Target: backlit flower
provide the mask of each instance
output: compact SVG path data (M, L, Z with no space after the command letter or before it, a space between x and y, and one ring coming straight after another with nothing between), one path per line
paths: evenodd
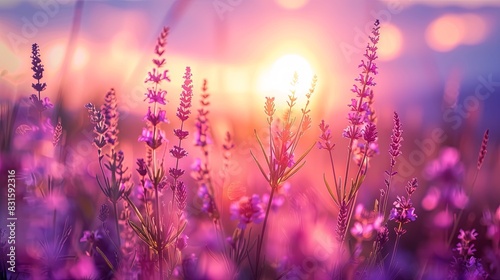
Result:
M238 228L245 229L248 223L259 223L263 221L264 217L264 211L260 199L258 195L255 194L251 197L243 196L238 202L233 202L230 207L231 219L234 220L239 220Z

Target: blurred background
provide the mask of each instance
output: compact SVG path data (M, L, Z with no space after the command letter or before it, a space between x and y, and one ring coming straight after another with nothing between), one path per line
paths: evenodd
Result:
M170 26L167 51L167 64L172 82L166 86L172 112L176 106L185 67L191 66L195 88L200 89L203 79L207 79L211 100L213 138L220 139L230 130L240 141L253 142L253 130L263 124L262 110L265 96L276 96L278 108L284 106L293 72L299 72L300 89L307 90L313 75L318 75L318 86L312 100L312 115L314 125L324 118L330 124L341 146L340 132L346 124L345 116L353 82L374 20L378 18L382 22L378 64L380 74L376 77L375 104L379 121L380 145L383 163L392 124L393 111L399 112L407 137L403 147L409 168L404 177L423 175L418 171L426 165L418 157L421 151L427 161L438 154L440 145L450 145L462 150L463 155L474 162L484 129L490 128L492 150L490 160L497 156L500 131L497 123L500 85L500 2L492 0L406 1L353 1L342 3L330 1L298 0L247 1L243 0L125 1L83 1L61 0L25 1L3 0L0 5L0 55L0 99L27 97L31 92L30 49L34 41L40 45L48 88L44 93L63 108L68 122L86 125L84 105L90 101L101 104L103 95L110 88L115 88L118 94L123 121L129 129L121 131L135 138L140 132L141 118L127 118L132 115L142 116L146 109L143 99L145 90L143 80L150 67L157 35L163 26ZM436 147L420 148L438 127L445 131ZM319 133L315 125L307 140L314 141ZM339 157L344 149L338 149Z
M120 124L122 143L131 167L144 150L135 140L140 133L147 106L144 102L144 79L151 66L156 39L163 26L170 27L167 50L167 64L172 82L166 86L169 102L167 112L173 120L186 65L192 68L196 103L204 79L208 80L211 105L210 119L214 146L220 145L227 130L234 134L237 148L235 156L241 167L236 173L243 188L259 193L267 191L264 181L251 161L248 150L257 148L252 130L262 131L265 120L263 112L264 96L276 96L278 109L283 108L293 72L298 71L300 88L305 93L314 74L318 76L318 85L312 99L313 128L303 141L307 144L317 140L319 133L317 126L322 118L330 123L337 147L335 157L345 161L347 140L341 138L341 132L347 124L346 114L352 88L370 31L376 18L382 23L375 91L375 108L378 118L380 156L373 159L365 190L358 199L371 207L383 183L383 172L389 165L388 151L393 111L399 112L404 131L403 154L399 162L398 193L402 193L405 180L415 176L422 180L422 192L415 195L422 199L432 185L429 164L438 157L443 146L451 146L458 150L464 166L464 188L472 183L483 132L490 128L490 144L483 170L475 185L475 219L468 219L477 225L483 208L496 209L500 202L499 150L500 128L500 0L402 0L380 1L258 0L184 0L180 1L116 0L88 1L58 0L29 1L1 0L0 8L0 100L25 100L32 93L31 44L40 44L47 86L45 93L61 110L63 125L69 125L67 139L82 156L91 155L96 158L87 168L73 170L92 176L97 158L94 152L81 152L77 141L85 137L81 131L89 126L84 103L102 104L104 94L112 87L117 91L122 115ZM330 172L327 154L315 149L301 175L291 181L293 192L300 194L291 202L299 208L319 199L320 213L329 216L336 210L325 191L321 175Z

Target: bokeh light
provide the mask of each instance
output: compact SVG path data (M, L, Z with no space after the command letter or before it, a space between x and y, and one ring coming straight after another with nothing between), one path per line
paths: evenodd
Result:
M488 27L486 21L482 18L474 14L464 14L460 15L450 14L446 14L431 22L426 31L426 40L429 46L433 49L440 52L445 52L450 51L462 44L474 45L480 43L485 39L488 32Z
M276 0L277 3L282 7L286 9L299 9L303 7L307 4L309 0Z
M2 58L1 65L1 70L5 70L9 72L14 72L18 71L21 64L20 60L4 43L0 42L0 57Z
M481 43L486 37L488 33L488 26L487 22L484 18L472 13L470 14L465 14L461 17L463 21L466 25L466 31L465 35L463 39L463 43L466 44L472 45Z
M427 42L432 49L442 52L446 52L451 50L455 48L460 44L462 40L465 35L466 27L463 21L458 17L454 15L445 15L440 17L431 23L428 28L426 32L426 38Z
M60 41L55 43L49 48L48 53L48 62L51 67L57 68L61 67L66 51L66 44L62 41ZM81 46L76 47L74 51L73 56L71 60L71 66L73 70L83 70L87 64L89 60L89 52L84 45L79 45Z
M396 26L392 24L384 24L382 27L384 31L380 38L379 45L379 58L382 60L390 60L394 59L400 55L403 47L403 38L401 30Z

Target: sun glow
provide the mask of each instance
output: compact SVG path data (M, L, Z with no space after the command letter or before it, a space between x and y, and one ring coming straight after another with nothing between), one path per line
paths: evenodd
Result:
M295 72L298 74L297 94L301 94L306 92L310 89L310 84L314 74L313 70L309 62L302 56L295 54L288 54L281 57L274 62L270 68L263 72L260 79L259 86L259 92L263 93L266 96L274 96L278 99L285 99L290 92L292 80Z
M309 0L276 0L277 3L282 7L286 9L290 9L292 10L301 8L306 5Z
M58 42L50 47L48 51L48 64L53 68L57 68L61 67L64 57L66 49L66 45L62 42ZM78 46L74 51L72 60L71 61L71 65L72 69L77 70L82 70L87 64L89 60L89 51L83 46Z

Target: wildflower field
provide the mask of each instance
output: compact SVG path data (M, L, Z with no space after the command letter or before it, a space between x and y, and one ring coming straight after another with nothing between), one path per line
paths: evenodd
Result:
M26 1L4 0L0 5L0 261L0 279L500 279L500 79L500 2L484 0L416 1L357 1L347 2L304 0L195 0L173 1L141 0L54 0Z

